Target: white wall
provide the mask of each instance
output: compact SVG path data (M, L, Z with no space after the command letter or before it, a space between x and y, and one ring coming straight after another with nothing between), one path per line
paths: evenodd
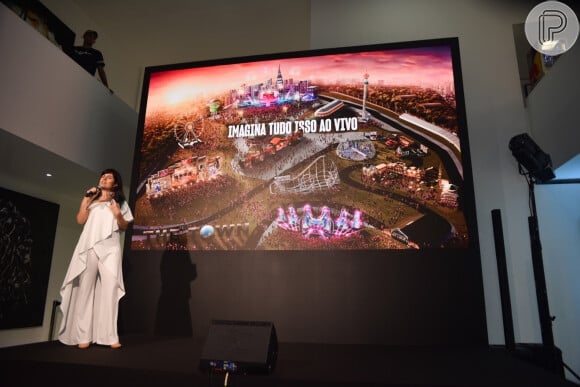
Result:
M68 200L58 193L49 192L37 185L32 185L24 180L17 180L10 176L5 176L0 172L1 187L54 203L59 204L59 215L53 248L53 252L42 326L19 329L12 329L0 330L0 347L47 341L49 335L52 304L54 300L60 300L59 290L76 241L80 233L80 229L74 220L78 207L79 202Z
M527 187L521 180L507 145L512 135L527 131L525 112L519 88L519 79L512 28L513 24L522 22L531 8L525 4L517 6L494 1L418 0L412 1L394 0L390 1L368 0L362 3L345 0L312 0L312 46L315 48L448 37L459 37L470 146L474 179L485 291L489 343L504 343L496 261L491 220L491 209L502 209L508 261L516 342L539 342L540 338L527 229Z
M117 166L124 177L130 177L137 123L136 111L113 94L55 46L4 6L0 4L0 50L2 54L0 82L0 128L29 141L91 170L98 171L112 165Z
M548 299L551 315L556 317L552 324L556 346L562 350L565 363L577 372L580 368L580 345L578 345L578 329L580 322L580 183L574 184L556 184L536 185L535 189L539 228Z
M312 0L311 28L313 48L426 39L442 37L459 37L472 163L477 204L477 214L481 248L489 343L502 344L504 340L496 260L490 211L497 208L501 210L505 240L516 343L536 343L541 341L527 221L529 215L527 182L518 173L517 165L508 149L509 139L514 135L531 130L519 87L519 76L512 29L513 25L525 22L526 16L538 1L489 1L423 0L405 1L401 0L356 2L345 0ZM559 81L550 85L544 79L534 93L544 106L558 105L555 114L567 110L564 128L538 124L533 133L545 139L561 136L560 142L551 141L547 146L557 150L564 145L566 157L578 153L579 149L570 132L577 131L578 114L572 115L578 100L577 78L573 81L569 96L560 104L562 91L566 84L570 85L570 77L556 71L548 76ZM548 287L559 279L558 274L569 269L577 275L578 256L568 257L571 251L579 251L570 245L578 239L578 204L573 205L568 201L579 196L567 188L566 192L562 189L556 200L567 198L567 208L552 212L550 205L542 199L540 219L545 246L555 230L561 229L556 220L565 218L571 233L565 245L559 236L546 249L561 251L564 245L567 252L558 263L551 261L548 269ZM579 323L577 286L568 287L573 275L569 274L551 292L550 303L552 310L569 314L555 328L556 344L563 350L565 362L580 370L580 356L575 333ZM577 56L567 54L560 59L567 66L578 66ZM544 116L542 112L534 110L532 115L534 122L556 122ZM548 211L554 218L553 222L542 219ZM545 94L539 93L541 88L551 90ZM557 190L551 186L544 189ZM561 115L558 124L564 121Z
M0 139L10 138L3 131L21 138L16 152L13 144L0 143L0 150L10 154L0 156L0 161L9 160L6 164L0 163L0 179L2 187L59 204L60 208L43 325L36 328L0 330L0 347L45 341L48 337L52 301L61 299L58 292L80 231L74 220L78 207L79 191L94 184L95 176L104 168L113 166L122 173L127 189L131 174L141 83L145 66L215 58L304 49L308 43L309 29L308 0L296 1L281 12L273 2L265 6L258 0L252 0L242 3L213 3L214 7L202 7L194 14L182 12L176 0L170 8L165 1L159 1L160 12L155 17L171 12L182 21L174 24L176 40L171 44L155 36L155 29L145 25L130 31L140 19L134 16L139 4L113 1L43 0L44 4L77 34L76 44L80 44L82 34L87 28L99 31L99 38L95 47L103 50L107 64L106 69L114 95L48 41L4 6L0 4L0 115ZM48 159L58 158L57 162L73 180L61 185L29 179L18 171L19 165L25 167L26 158L35 159L42 156ZM279 41L271 34L269 42L256 38L264 35L264 30L277 25L281 18L295 20L305 26ZM246 24L260 4L262 22L254 28ZM76 3L96 7L90 18ZM100 15L106 19L109 27L104 27L93 19ZM250 36L234 32L249 26ZM126 6L124 15L113 9ZM215 38L208 44L209 34ZM226 44L242 41L247 44ZM231 13L231 7L237 7L237 11Z
M532 91L527 100L530 119L531 135L536 143L547 153L551 156L554 168L559 167L580 152L580 143L576 140L580 127L580 116L578 112L578 101L580 101L580 76L578 69L580 62L580 42L576 43L571 49L559 57L552 69L546 73L538 84ZM555 99L559 103L554 103Z
M535 191L543 259L550 312L555 318L553 325L554 339L556 346L562 350L565 363L578 373L580 369L580 346L577 334L580 323L580 237L580 184L555 184L537 185ZM554 165L556 179L580 179L580 143L577 139L580 126L580 116L578 112L578 102L580 98L580 75L577 68L580 63L580 46L578 42L570 50L561 56L556 63L533 90L528 99L528 110L532 137L542 150L550 154Z
M43 325L36 328L0 330L0 347L43 341L48 338L52 301L60 299L59 289L80 231L75 219L82 191L95 184L100 170L112 166L117 168L128 181L131 174L137 116L135 111L105 88L48 41L0 3L0 50L2 57L0 64L0 180L2 187L55 203L60 206L47 294ZM37 165L45 160L49 167L58 166L62 174L52 182L40 180L28 174L32 164Z

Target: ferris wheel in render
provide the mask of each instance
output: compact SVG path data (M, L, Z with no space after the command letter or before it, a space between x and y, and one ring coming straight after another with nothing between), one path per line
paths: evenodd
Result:
M174 130L174 136L178 144L182 148L187 148L192 147L197 144L203 142L199 137L197 133L201 132L203 127L203 119L189 119L186 117L184 117L175 121L173 128Z

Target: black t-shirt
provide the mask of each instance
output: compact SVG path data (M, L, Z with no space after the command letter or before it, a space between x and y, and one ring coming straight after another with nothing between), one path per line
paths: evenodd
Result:
M92 75L95 75L97 67L100 65L104 65L104 59L102 54L100 51L90 47L75 46L72 50L71 57L82 67L88 72Z

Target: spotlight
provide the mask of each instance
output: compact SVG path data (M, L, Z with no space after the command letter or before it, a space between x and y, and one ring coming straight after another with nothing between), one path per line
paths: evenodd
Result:
M539 147L527 133L522 133L511 138L509 144L509 148L515 158L518 162L520 167L520 173L522 167L526 170L529 175L540 182L545 182L555 177L555 175L552 169L552 163L550 155L542 151Z

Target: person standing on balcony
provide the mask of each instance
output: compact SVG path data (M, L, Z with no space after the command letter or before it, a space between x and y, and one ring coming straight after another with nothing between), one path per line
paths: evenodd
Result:
M105 66L104 58L102 52L94 48L93 47L98 37L98 33L93 30L87 30L83 36L83 42L82 46L74 46L71 51L70 56L82 67L93 76L98 72L101 81L112 93L112 91L109 87L106 73L104 68Z

